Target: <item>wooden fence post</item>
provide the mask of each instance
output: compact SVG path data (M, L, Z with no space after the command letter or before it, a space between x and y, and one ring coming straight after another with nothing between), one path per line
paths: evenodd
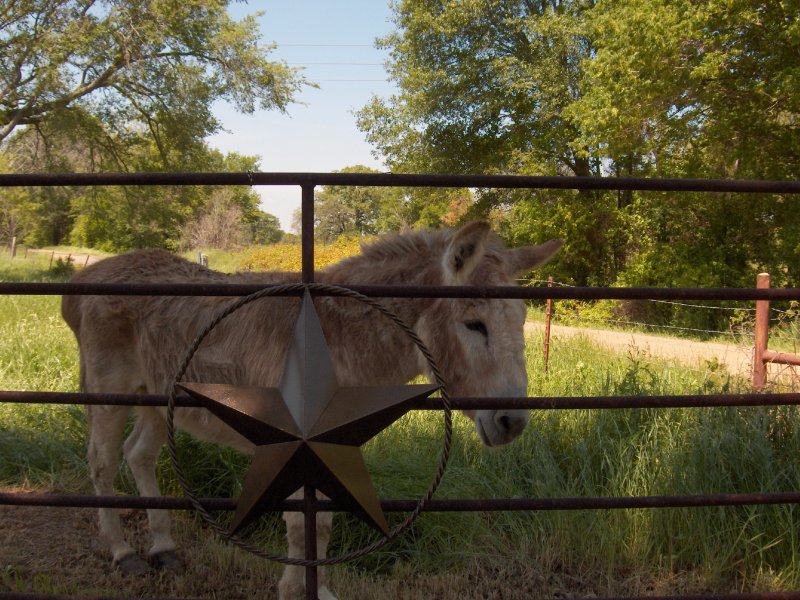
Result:
M768 342L769 314L769 300L756 300L756 315L755 322L753 368L752 385L755 390L761 390L765 387L767 370L764 355L767 350ZM761 273L757 275L756 285L757 289L770 289L770 275L767 273Z
M544 373L548 371L550 341L550 336L552 309L552 299L547 298L546 302L545 313L544 349ZM547 282L548 289L552 287L553 281L552 276L549 276Z

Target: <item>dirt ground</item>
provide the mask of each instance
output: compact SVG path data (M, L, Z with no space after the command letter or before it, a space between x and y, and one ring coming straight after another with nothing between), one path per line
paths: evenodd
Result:
M106 553L96 540L96 515L93 509L53 508L46 511L36 507L18 506L0 506L0 594L33 594L25 597L36 600L46 595L68 596L112 600L127 598L197 598L221 600L272 600L276 598L280 566L248 555L217 540L213 533L189 522L187 518L176 517L176 538L187 566L184 574L157 573L137 578L125 577L111 567ZM666 571L655 581L630 572L596 572L578 565L571 570L561 565L542 565L523 560L501 563L476 560L456 572L419 573L400 563L396 573L389 576L373 577L356 568L334 567L330 573L331 587L342 600L527 600L537 598L583 598L728 592L737 591L736 581L710 581L699 573ZM143 548L146 543L146 518L143 511L123 511L123 523L129 538L136 547Z
M752 378L753 347L740 345L697 341L631 332L571 327L553 324L551 328L551 344L554 352L558 340L582 337L601 347L622 354L634 349L638 352L650 357L671 361L688 368L706 370L709 363L718 365L733 375L748 381ZM768 381L780 380L783 384L790 384L796 387L800 381L794 368L775 364L768 366ZM544 323L527 322L525 328L528 333L541 335L544 330Z

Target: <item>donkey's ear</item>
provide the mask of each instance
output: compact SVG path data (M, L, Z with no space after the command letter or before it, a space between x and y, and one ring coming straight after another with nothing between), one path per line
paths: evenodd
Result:
M468 280L470 275L483 258L490 229L489 223L477 221L468 224L459 229L454 235L443 257L443 265L446 283L453 285L465 284Z
M525 273L545 264L557 253L564 243L563 239L554 239L537 246L528 246L509 250L507 259L510 266L509 272L512 274L520 274Z

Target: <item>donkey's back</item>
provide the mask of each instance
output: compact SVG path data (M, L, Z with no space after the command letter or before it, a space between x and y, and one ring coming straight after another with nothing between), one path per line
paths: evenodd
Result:
M167 251L158 249L135 250L135 251L101 260L80 271L70 281L74 283L157 283L222 282L246 279L247 275L241 274L233 276L223 274L186 260ZM151 299L143 296L122 296L106 297L75 295L67 295L62 298L62 316L76 334L80 333L82 320L90 312L96 319L105 316L116 318L132 318L135 310L149 304Z

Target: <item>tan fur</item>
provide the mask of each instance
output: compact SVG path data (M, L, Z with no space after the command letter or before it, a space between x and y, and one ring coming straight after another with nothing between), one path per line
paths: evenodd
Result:
M75 333L80 347L82 388L87 392L166 393L181 360L195 336L231 298L209 297L64 296L61 313ZM523 329L525 310L522 300L432 299L384 299L385 303L415 329L433 353L453 396L526 395ZM507 251L485 223L472 223L458 230L426 231L385 237L363 248L362 255L345 260L318 273L317 281L338 284L448 284L511 285L515 274L538 266L559 250L560 240L537 247ZM277 385L282 371L289 334L300 305L297 299L267 298L250 304L222 322L207 338L196 354L183 380L265 386ZM402 384L428 368L416 349L397 327L361 303L347 299L319 298L315 302L341 385ZM129 411L122 407L89 407L89 464L97 494L112 494L121 446L142 495L159 495L154 464L166 437L165 409L139 408L133 431L123 444L123 430ZM225 282L272 283L299 280L297 275L282 273L220 274L160 250L144 250L102 260L77 274L72 281L87 283ZM251 444L203 409L177 409L176 425L200 438L252 453ZM527 411L471 411L478 433L486 445L506 444L523 431L528 419ZM100 509L100 530L117 563L133 554L114 510ZM166 511L148 511L153 540L150 555L175 549ZM290 556L303 556L302 519L286 514ZM287 568L280 584L281 599L303 592L301 571ZM322 515L319 530L320 555L324 555L330 531L331 515ZM320 598L333 599L320 572Z

